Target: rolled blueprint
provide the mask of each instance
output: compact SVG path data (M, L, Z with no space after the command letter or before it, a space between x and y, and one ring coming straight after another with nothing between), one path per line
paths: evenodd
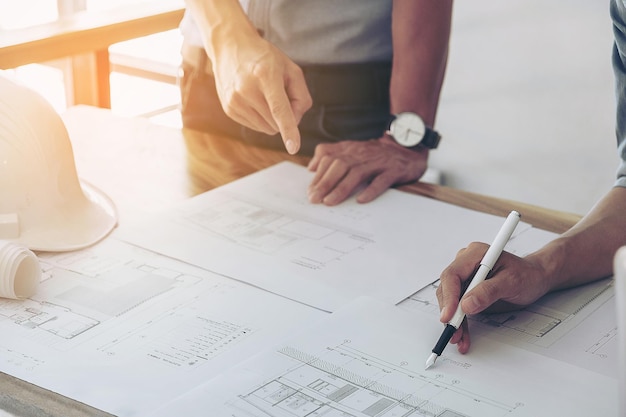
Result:
M0 240L0 297L15 299L23 299L32 296L36 291L41 278L41 268L38 260L35 254L27 248L17 243L5 240Z

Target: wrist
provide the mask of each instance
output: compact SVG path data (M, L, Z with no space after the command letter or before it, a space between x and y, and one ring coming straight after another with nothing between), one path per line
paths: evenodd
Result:
M238 1L228 1L220 0L218 1L201 2L201 5L196 4L195 16L198 23L204 36L204 45L210 59L214 59L222 53L222 51L227 51L234 46L244 44L249 41L260 36L256 29L245 13Z
M390 135L385 131L382 136L378 138L378 141L382 143L386 146L392 147L396 149L417 154L425 158L427 158L429 154L430 149L423 146L417 146L409 148L405 147L401 145Z
M441 137L439 133L426 124L419 114L411 112L402 112L395 114L391 114L389 118L388 127L386 134L392 139L400 145L406 148L419 150L421 148L436 149L439 144Z
M542 279L538 284L544 287L544 293L567 287L567 282L568 278L565 272L565 267L567 262L566 255L568 253L567 244L567 239L563 238L558 238L550 242L540 249L526 256L525 259L533 264L541 271Z
M245 28L235 25L231 22L223 22L213 27L205 42L208 56L215 62L222 56L239 52L242 45L248 46L253 44L259 40L260 36L254 27Z

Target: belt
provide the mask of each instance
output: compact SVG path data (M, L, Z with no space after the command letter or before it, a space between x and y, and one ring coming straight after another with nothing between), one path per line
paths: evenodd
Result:
M309 91L313 99L314 105L389 105L389 88L391 73L391 62L375 62L368 63L317 65L305 65L301 66ZM209 75L213 75L212 64L204 49L200 47L183 44L181 51L183 62L196 70Z

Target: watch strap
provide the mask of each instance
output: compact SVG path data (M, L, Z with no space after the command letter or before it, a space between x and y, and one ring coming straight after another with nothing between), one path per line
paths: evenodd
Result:
M426 130L423 138L421 142L416 146L423 146L430 149L436 149L441 139L441 135L436 131L426 126Z

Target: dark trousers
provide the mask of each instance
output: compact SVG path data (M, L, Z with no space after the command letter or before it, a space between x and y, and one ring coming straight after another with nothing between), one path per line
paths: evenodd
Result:
M302 138L301 154L312 155L317 144L345 140L367 140L380 137L386 129L389 119L389 83L392 66L388 63L373 63L330 66L304 66L303 70L307 84L313 100L313 107L305 113L299 125ZM224 134L253 145L275 149L285 149L280 135L267 135L245 127L233 121L224 112L218 98L214 78L211 73L205 54L194 53L191 58L183 52L182 76L180 83L182 106L182 119L184 127L211 133Z

